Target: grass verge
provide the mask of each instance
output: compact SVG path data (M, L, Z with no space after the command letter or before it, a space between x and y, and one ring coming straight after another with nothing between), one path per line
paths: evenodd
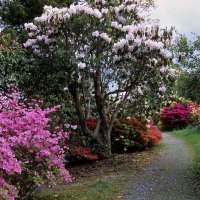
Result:
M129 154L115 155L111 158L106 160L99 161L96 163L92 163L87 165L77 166L78 168L73 169L71 174L75 173L77 178L74 183L66 185L61 184L58 188L54 189L43 188L41 191L38 191L37 195L32 199L37 200L111 200L122 199L125 191L128 187L130 182L132 182L135 175L139 171L148 165L156 158L159 153L164 147L163 143L159 143L152 149L142 152L138 152ZM76 174L78 170L79 174Z
M101 180L83 184L82 185L78 185L64 189L65 188L58 188L58 190L43 192L41 196L39 196L34 199L41 200L95 200L106 200L104 199L114 200L119 196L119 192L122 186L122 182L121 181L116 179L117 180L109 180L101 181Z
M195 127L188 127L188 128L181 130L173 131L172 134L181 139L187 144L188 144L194 156L193 161L193 166L194 172L196 176L200 177L200 131Z

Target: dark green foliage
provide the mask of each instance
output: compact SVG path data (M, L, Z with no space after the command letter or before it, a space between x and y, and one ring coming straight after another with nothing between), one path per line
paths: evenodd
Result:
M186 98L187 99L189 99L198 103L200 103L200 69L195 69L190 72L186 72L182 73L177 83L177 88L179 96L182 96Z
M174 46L175 53L178 59L180 67L182 70L182 74L181 74L179 79L177 82L177 87L176 89L179 96L182 96L187 99L191 99L193 101L200 103L200 36L196 36L194 41L190 41L184 36L180 36L182 37L178 38Z
M49 62L42 60L41 61L30 56L27 51L26 51L20 47L16 40L13 40L13 36L9 34L1 34L0 37L0 85L5 86L11 82L17 84L26 97L40 99L44 100L45 104L42 106L46 107L58 104L62 105L59 115L63 124L63 118L66 121L71 121L72 116L74 116L74 110L72 105L71 107L71 100L68 91L64 90L66 79L65 75L59 71L59 68L52 67Z
M69 5L74 1L70 0L12 0L14 1L8 0L3 0L2 4L1 2L0 13L1 18L2 16L2 21L9 25L18 27L23 26L24 23L31 21L37 16L39 16L42 14L44 5L50 5L58 7L61 7Z

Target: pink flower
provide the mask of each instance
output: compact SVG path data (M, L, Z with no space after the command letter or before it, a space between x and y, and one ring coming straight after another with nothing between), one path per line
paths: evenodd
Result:
M39 179L48 180L48 173L53 173L54 177L56 177L55 169L59 172L63 179L67 181L72 180L63 162L64 156L64 147L66 148L65 144L61 145L64 141L68 139L68 134L63 131L59 125L55 127L52 134L49 129L50 119L46 116L58 109L61 106L56 106L52 108L43 109L34 101L31 103L23 103L18 100L22 99L21 95L15 87L10 85L12 93L8 93L5 95L0 94L0 103L1 107L0 118L0 174L1 174L0 181L1 190L5 195L5 199L15 199L21 186L28 184L30 177L32 181L35 180L33 184L38 185L42 185L36 181ZM21 178L21 174L23 174L23 179ZM44 167L48 165L48 169Z
M78 62L78 67L79 69L83 69L86 68L86 64L81 62L79 64Z
M92 36L97 37L100 35L99 32L100 31L96 31L92 33Z
M165 86L161 86L160 88L159 86L159 91L164 92L167 90Z

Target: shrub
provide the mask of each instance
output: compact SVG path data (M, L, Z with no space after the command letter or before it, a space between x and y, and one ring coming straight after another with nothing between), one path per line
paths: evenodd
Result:
M93 131L95 130L97 124L97 120L92 118L88 118L86 121L88 128Z
M193 104L192 108L191 117L190 115L191 119L193 125L197 125L200 130L200 105L196 104Z
M186 105L185 105L178 103L173 103L169 106L165 107L162 109L160 119L161 117L162 129L165 130L170 130L184 128L188 125L190 124L190 120L189 115L190 117L191 109L190 104Z
M146 120L139 120L134 117L129 118L131 119L117 119L114 124L111 134L112 150L113 153L119 153L132 152L140 150L144 150L145 148L153 146L154 144L158 142L162 139L161 132L154 126L152 121ZM75 125L66 125L69 129L71 126L71 132L69 132L70 139L68 144L69 148L66 153L67 153L67 159L70 164L77 164L77 163L97 160L106 157L105 148L99 143L98 139L90 134L86 135L81 134L79 128L74 130ZM86 120L88 126L91 131L95 130L97 122L97 119L90 118Z
M147 134L149 139L148 146L153 146L154 144L159 142L162 138L161 132L155 125L154 127L153 121L149 121L147 125L148 129L147 127Z
M87 132L81 132L79 125L72 125L68 124L66 125L69 133L68 147L69 147L65 153L66 153L66 157L68 162L68 165L72 165L85 162L91 161L98 160L106 156L105 150L104 146L100 143L96 136L92 135L92 131L95 129L96 125L96 120L91 118L87 120L88 127L90 128L91 132L85 133Z
M54 183L58 176L62 177L68 183L71 179L71 178L63 163L64 155L64 148L67 148L62 141L64 141L68 138L68 134L62 130L60 126L52 127L50 125L50 120L47 116L58 109L58 106L53 108L41 109L37 103L33 101L28 103L22 100L22 95L12 86L9 90L9 92L0 92L0 172L0 197L6 199L12 200L18 197L28 198L29 196L35 188L47 182L50 183Z
M131 119L118 119L114 124L114 125L111 136L112 138L112 148L113 152L119 153L126 152L132 152L138 150L142 150L153 145L158 142L162 139L161 133L153 124L153 122L148 122L148 125L145 119L140 121L134 117L129 118Z

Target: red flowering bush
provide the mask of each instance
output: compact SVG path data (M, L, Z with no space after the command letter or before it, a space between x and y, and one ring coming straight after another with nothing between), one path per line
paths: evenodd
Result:
M147 143L147 139L148 140L145 134L146 126L140 122L136 118L132 117L131 119L119 119L115 121L111 135L112 147L112 152L119 153L125 152L129 152L140 149L144 149Z
M92 135L92 131L95 129L96 125L95 119L87 119L88 127L89 127L91 131L91 133L82 133L77 125L73 125L67 124L66 127L68 128L69 132L68 148L65 153L66 153L66 157L68 161L68 165L72 165L85 162L91 161L98 160L106 156L105 150L104 146L100 143L96 137Z
M82 160L80 161L87 160L92 161L99 160L99 156L97 154L93 154L95 153L91 147L75 146L71 146L70 149L71 157L73 157L73 159Z
M139 121L139 120L134 117L129 118L131 119L118 119L114 124L111 136L112 138L112 152L120 153L125 152L132 152L137 150L141 150L151 146L158 142L162 139L161 133L153 124L153 122L148 122L148 125L146 121L146 120Z
M43 109L41 109L39 105L34 102L31 103L23 102L21 94L14 88L10 88L10 92L5 92L7 93L0 92L0 198L13 200L18 197L28 198L30 194L36 187L41 185L48 181L53 183L59 175L68 183L71 179L71 178L63 163L64 157L64 145L62 142L68 138L68 134L65 132L58 126L54 128L50 126L50 120L47 116L59 108L58 107Z
M162 141L162 137L161 132L155 125L154 127L153 121L149 121L147 124L147 134L149 139L148 143L148 146L152 146L153 145L156 143L158 143L161 139Z
M129 118L131 119L117 119L114 124L111 134L112 150L113 153L118 153L131 152L144 149L153 145L158 142L162 139L161 132L154 126L152 121L144 120L139 120L134 117ZM74 131L74 127L78 128L76 126L67 124L67 128L71 127L70 139L68 144L69 148L67 151L67 159L70 163L68 164L80 163L80 162L97 160L102 158L106 156L105 150L103 146L99 143L97 139L89 134L88 136L80 134L78 130ZM86 122L90 130L93 131L96 129L97 120L92 118L88 118Z
M85 120L87 121L86 122L89 129L94 131L96 127L97 121L97 120L93 118L89 118Z
M175 129L184 128L188 125L190 124L190 119L191 107L188 103L188 105L184 105L179 103L172 103L171 105L162 109L160 119L161 117L162 129L165 130L171 130Z
M97 143L97 141L95 144L91 144L88 146L83 146L83 144L79 143L73 143L70 141L68 145L69 147L69 148L66 152L66 157L68 161L68 165L73 165L78 163L82 163L85 162L98 160L103 158L106 157L106 153L102 145Z

